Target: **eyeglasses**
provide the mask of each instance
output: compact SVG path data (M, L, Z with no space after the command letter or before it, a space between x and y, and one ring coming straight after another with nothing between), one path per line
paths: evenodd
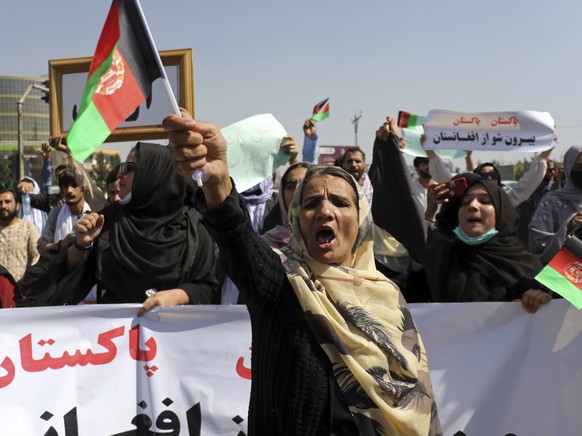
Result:
M136 170L137 166L137 164L133 162L127 161L120 166L118 174L120 176L126 176L131 172Z
M495 180L499 179L499 174L496 172L479 172L478 175L482 178L486 180L491 179L495 179Z
M549 168L548 167L547 172L553 173L557 171L555 168Z

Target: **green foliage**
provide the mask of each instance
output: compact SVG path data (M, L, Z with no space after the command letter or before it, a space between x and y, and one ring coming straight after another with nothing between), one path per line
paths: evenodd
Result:
M13 181L14 179L13 174L12 163L12 159L2 159L0 162L0 183L4 184L7 187L12 187Z
M106 178L109 172L118 165L121 161L119 155L106 156L102 153L97 153L95 157L95 162L91 172L91 176L94 180L97 186L101 188L103 192L106 192Z
M527 170L529 167L534 158L534 156L530 156L529 160L525 157L520 161L514 164L514 179L516 180L520 180L523 175Z

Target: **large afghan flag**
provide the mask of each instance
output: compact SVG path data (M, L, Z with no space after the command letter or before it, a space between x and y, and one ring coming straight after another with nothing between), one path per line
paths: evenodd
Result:
M582 241L575 237L570 237L558 253L538 274L535 279L553 291L565 298L577 308L582 310Z
M313 113L312 117L316 123L323 120L329 117L329 104L330 98L327 98L315 105L313 109Z
M153 81L166 75L140 6L137 0L114 0L112 4L99 40L89 71L78 115L68 134L67 144L75 159L80 162L87 158L95 149L103 143L113 130L132 113L151 93L151 86Z

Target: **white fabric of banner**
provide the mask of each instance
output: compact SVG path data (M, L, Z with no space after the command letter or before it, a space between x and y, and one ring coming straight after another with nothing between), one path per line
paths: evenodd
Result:
M250 387L250 324L245 306L186 306L158 309L140 318L136 317L138 305L93 305L69 307L7 309L0 312L0 435L126 436L141 434L174 435L245 435ZM413 304L409 306L425 343L440 415L445 435L489 436L494 435L579 435L582 427L582 414L577 411L582 388L582 313L563 300L554 300L532 315L524 311L519 303L475 303Z
M479 150L502 152L538 152L546 150L556 145L554 135L554 121L549 113L532 111L467 113L442 110L430 110L423 124L425 139L423 147L428 150L444 149Z

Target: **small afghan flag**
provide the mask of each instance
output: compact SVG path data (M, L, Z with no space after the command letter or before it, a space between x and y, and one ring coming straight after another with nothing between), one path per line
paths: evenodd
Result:
M327 98L315 105L313 109L313 113L312 117L316 123L323 120L329 117L329 102L330 98Z
M167 77L138 0L113 0L90 67L78 115L68 134L67 144L74 158L81 162L106 140L109 135L151 94L152 82L158 78Z
M412 128L421 127L426 117L413 114L403 111L399 111L397 123L398 123L398 127L403 128Z
M570 302L578 309L582 309L582 241L573 236L569 238L561 249L551 261L539 272L535 279Z

